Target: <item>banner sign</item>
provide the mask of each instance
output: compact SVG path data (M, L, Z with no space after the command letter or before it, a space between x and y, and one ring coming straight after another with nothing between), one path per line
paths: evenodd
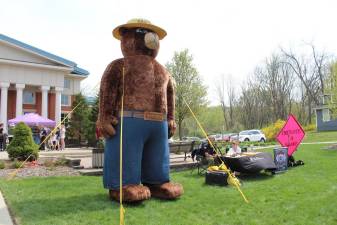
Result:
M279 133L276 138L279 143L280 143L282 147L287 147L288 149L288 156L290 156L296 151L298 146L301 142L303 139L305 135L305 133L303 129L294 116L290 114L287 121L284 126Z
M283 147L279 148L275 148L274 151L274 160L276 167L275 173L282 172L283 172L287 170L288 166L288 149L286 147Z

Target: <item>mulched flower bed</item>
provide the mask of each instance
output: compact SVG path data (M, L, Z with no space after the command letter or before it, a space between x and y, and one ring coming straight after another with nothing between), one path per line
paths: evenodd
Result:
M50 163L46 164L45 160L39 160L38 162L34 163L26 163L24 167L19 169L15 177L18 178L33 177L37 177L62 176L76 176L80 175L78 171L70 167L62 165L57 165ZM12 173L17 169L11 168L10 169L10 165L14 162L7 160L5 161L6 167L5 169L0 169L0 179L3 178L8 178L11 173ZM47 165L49 166L44 166Z
M16 173L16 177L20 178L29 177L40 176L38 177L58 176L76 176L80 175L79 172L69 167L62 166L54 167L55 168L40 166L39 167L31 168L21 168L17 174ZM4 169L0 170L0 178L4 177L8 177L15 169Z

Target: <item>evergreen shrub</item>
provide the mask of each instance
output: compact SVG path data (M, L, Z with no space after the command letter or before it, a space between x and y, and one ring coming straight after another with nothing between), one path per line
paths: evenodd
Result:
M13 139L8 146L7 149L8 154L10 159L25 160L31 155L29 159L29 161L37 160L38 156L38 150L39 146L34 142L31 129L25 124L21 122L15 126L14 131L14 135Z

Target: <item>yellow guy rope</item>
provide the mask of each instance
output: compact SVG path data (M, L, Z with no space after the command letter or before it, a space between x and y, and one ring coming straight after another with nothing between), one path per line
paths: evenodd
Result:
M229 179L230 183L236 187L247 204L249 202L240 188L239 183L232 173L231 172L225 165L221 158L219 156L219 158L229 177ZM199 127L202 131L208 141L213 149L218 153L218 151L214 146L213 144L208 137L207 133L205 131L200 123L196 117L194 113L188 104L183 97L183 100L186 105L190 111L192 115L197 123Z
M122 162L122 158L123 134L123 123L124 105L124 68L123 66L122 73L122 78L123 80L122 85L122 90L121 109L121 116L120 121L121 119L120 135L120 191L119 189L120 193L120 225L124 225L125 223L124 218L125 210L122 203L123 197L123 192L122 188L123 184L122 177L122 171L123 167Z

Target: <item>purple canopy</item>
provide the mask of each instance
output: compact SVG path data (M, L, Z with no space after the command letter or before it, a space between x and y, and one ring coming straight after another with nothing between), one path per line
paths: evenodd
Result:
M45 118L35 113L27 113L29 114L22 115L8 121L9 126L10 125L14 124L14 125L20 122L24 122L26 125L31 126L40 126L51 127L55 127L56 123L55 121Z

